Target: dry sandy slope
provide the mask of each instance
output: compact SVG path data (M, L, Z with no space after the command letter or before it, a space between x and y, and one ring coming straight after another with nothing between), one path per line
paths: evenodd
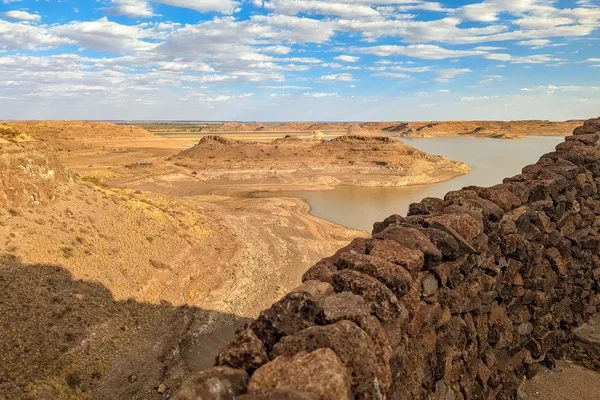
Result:
M0 206L0 299L0 393L10 398L69 399L91 398L112 399L165 399L193 369L212 362L207 343L228 339L204 335L218 328L218 336L231 334L230 326L256 314L299 283L301 274L313 263L361 234L309 216L306 204L296 199L237 199L209 196L182 196L108 187L101 183L106 178L127 174L141 178L179 169L163 160L164 156L178 152L178 148L139 148L134 144L139 139L118 139L118 148L99 143L84 147L75 139L75 150L60 153L62 161L71 168L75 181L61 180L52 187L54 201L34 207ZM27 159L28 149L53 159L52 149L45 145L31 141L19 150ZM150 168L125 168L142 157L158 162ZM38 176L23 175L22 183L34 183Z

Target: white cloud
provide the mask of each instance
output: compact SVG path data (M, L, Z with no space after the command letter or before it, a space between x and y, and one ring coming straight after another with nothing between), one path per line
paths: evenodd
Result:
M72 40L58 36L50 32L46 28L22 23L14 23L6 21L0 19L0 49L4 48L13 49L28 49L28 50L49 48L74 43Z
M533 46L538 47L547 45L551 43L551 41L547 39L534 39L532 40L522 41L517 43L517 45L524 46Z
M278 13L283 14L294 15L300 13L308 13L317 14L334 15L351 18L370 17L374 17L379 16L379 13L368 5L354 4L348 4L352 1L334 1L298 0L270 0L264 2L264 7Z
M432 67L427 66L421 67L410 67L396 66L393 66L389 67L390 70L407 72L418 73L426 72L431 71Z
M462 102L477 102L489 100L498 98L500 96L463 96L465 97L461 97L460 100Z
M110 5L107 9L107 13L111 15L123 15L130 18L147 17L153 17L153 11L150 2L159 3L171 6L195 10L202 13L209 12L218 12L224 14L232 14L240 2L232 0L111 0Z
M153 13L152 9L148 1L144 0L111 0L110 6L107 10L107 13L111 15L122 15L126 16L130 18L145 17L152 17Z
M269 46L262 49L263 52L268 53L284 55L290 53L292 49L287 46L277 45L275 46Z
M547 54L542 54L527 56L514 56L507 54L490 54L485 56L486 59L505 62L509 62L515 64L539 64L553 62L560 62L564 60L551 55Z
M409 76L411 75L400 73L382 72L380 73L374 74L374 76L384 77L396 79L409 79L413 77Z
M450 58L471 56L480 55L485 55L486 51L476 50L456 50L446 49L436 45L422 45L410 45L406 46L392 45L383 45L368 47L358 48L355 50L365 53L380 56L406 56L424 59L437 60Z
M562 86L549 85L545 86L539 86L532 88L522 88L521 91L528 92L533 92L537 91L544 92L547 94L552 94L555 92L600 92L600 87L594 86Z
M306 92L308 93L303 93L303 96L307 97L316 98L336 97L339 97L339 94L335 92L318 92L310 93Z
M333 74L321 76L319 79L321 81L347 81L345 82L353 81L355 80L350 73L342 73L338 74Z
M105 51L116 53L128 53L136 51L151 50L156 48L156 44L146 41L154 34L139 26L122 25L104 18L94 21L86 21L84 22L76 21L50 28L49 31L61 37L66 38L84 47L96 50Z
M354 56L345 55L342 55L334 57L335 60L352 63L358 62L360 59L360 57Z
M259 88L275 90L312 90L312 88L311 87L303 86L258 86Z
M12 10L10 11L4 12L2 15L7 18L14 20L33 22L36 22L41 20L41 16L37 14L32 14L26 11Z
M453 79L457 76L462 74L466 74L472 72L472 70L467 68L453 68L451 69L444 69L437 71L438 76L435 79L436 81L441 82L448 82Z

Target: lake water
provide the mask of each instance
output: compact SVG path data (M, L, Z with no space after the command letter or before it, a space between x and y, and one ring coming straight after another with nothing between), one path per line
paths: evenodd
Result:
M331 191L286 191L263 194L272 197L298 197L304 199L311 207L311 214L315 216L347 227L370 232L374 222L380 221L393 214L405 215L411 203L417 202L426 197L442 197L449 191L473 185L486 187L501 183L503 179L520 173L523 167L536 162L541 155L553 151L555 146L565 139L561 137L528 137L518 140L506 140L468 137L405 139L404 142L423 151L463 162L471 168L471 173L442 183L399 187L369 187L341 186Z

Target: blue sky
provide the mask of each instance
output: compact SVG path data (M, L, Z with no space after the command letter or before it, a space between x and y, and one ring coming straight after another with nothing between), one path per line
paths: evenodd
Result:
M481 1L363 0L0 0L0 119L157 119L274 121L297 120L359 121L370 120L542 119L559 120L600 116L600 0L485 0Z

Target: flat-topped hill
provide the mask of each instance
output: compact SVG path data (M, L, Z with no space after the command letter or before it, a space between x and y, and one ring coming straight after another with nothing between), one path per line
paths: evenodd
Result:
M227 179L247 182L254 180L278 179L275 183L307 183L326 182L330 186L341 184L349 184L367 186L379 185L388 186L439 182L468 172L469 168L464 164L418 150L393 138L369 136L349 135L330 140L315 140L305 141L289 137L266 143L231 140L218 136L206 136L195 146L176 155L171 159L184 161L189 166L198 170L202 179Z
M308 131L343 132L361 134L367 133L394 134L404 137L429 137L467 135L482 137L489 137L512 138L520 136L569 136L574 129L583 123L579 120L556 122L541 120L524 120L522 121L431 121L409 122L366 122L361 124L353 123L338 123L288 122L276 124L267 124L255 123L251 124L237 123L224 123L220 125L207 126L205 130L213 132L289 132Z
M40 140L49 139L93 139L131 137L151 137L153 134L138 126L118 125L107 122L84 121L6 121L0 123L0 127L11 128Z
M197 145L178 154L175 158L180 159L184 158L201 161L204 167L220 165L227 159L231 168L249 163L256 165L265 163L270 166L300 163L306 163L312 166L318 166L334 164L345 165L349 164L353 165L378 163L382 165L408 167L416 161L435 163L444 162L444 157L431 155L392 138L386 137L374 137L353 135L339 137L332 140L304 141L290 136L267 143L232 140L217 136L207 136L201 139Z

